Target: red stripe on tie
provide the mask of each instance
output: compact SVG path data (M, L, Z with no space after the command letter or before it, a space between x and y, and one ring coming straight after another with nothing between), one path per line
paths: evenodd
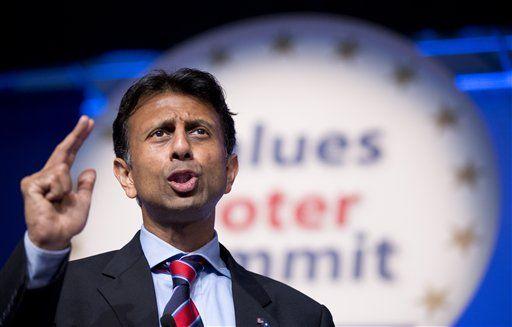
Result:
M199 315L199 313L192 300L190 300L185 306L181 308L179 312L178 312L173 316L176 323L176 327L187 327L195 321Z
M171 274L175 275L176 274L181 276L185 278L191 283L193 282L196 276L196 273L194 269L190 266L185 263L178 261L180 260L176 260L172 262L171 261L170 268Z

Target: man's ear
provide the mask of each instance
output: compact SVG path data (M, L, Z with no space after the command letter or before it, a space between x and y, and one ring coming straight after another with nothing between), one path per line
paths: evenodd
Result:
M119 158L115 158L113 165L113 170L116 177L119 182L124 190L126 194L129 198L134 198L138 195L132 178L131 170L130 166L126 163L124 159Z
M227 182L226 186L225 193L226 194L230 192L233 184L238 172L239 167L238 164L238 158L237 154L233 153L229 157L227 161L226 169L227 173Z

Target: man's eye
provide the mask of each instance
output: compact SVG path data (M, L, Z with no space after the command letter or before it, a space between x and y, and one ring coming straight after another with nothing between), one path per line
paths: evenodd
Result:
M153 136L160 137L164 136L165 135L165 131L161 129L156 130L154 133L153 131Z
M197 128L199 129L195 129L193 132L199 132L200 135L207 135L208 133L205 129L201 128Z

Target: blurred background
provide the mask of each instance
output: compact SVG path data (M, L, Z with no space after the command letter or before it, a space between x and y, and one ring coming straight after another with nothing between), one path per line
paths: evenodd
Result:
M107 126L119 92L135 79L151 69L173 61L173 50L183 54L201 42L234 38L229 32L249 21L254 22L255 38L267 26L281 26L278 20L286 21L286 17L315 17L315 24L324 17L330 21L340 20L340 31L355 18L359 25L371 25L373 36L399 40L382 44L382 52L394 57L400 51L408 58L405 68L396 70L394 83L403 88L415 74L406 67L426 67L432 81L449 79L450 87L444 88L463 104L469 98L468 111L475 110L476 116L470 119L485 132L469 136L452 147L462 148L476 146L475 154L485 154L482 164L496 165L496 177L490 182L500 190L485 202L496 217L483 217L492 222L474 235L468 232L460 234L458 239L463 248L475 240L489 249L481 255L478 268L459 307L448 321L429 317L450 304L449 295L444 299L442 289L417 297L420 318L378 320L344 319L342 312L335 316L335 322L356 324L379 323L404 324L441 324L445 321L458 326L512 326L511 242L512 226L510 184L511 179L512 81L512 20L504 2L451 4L447 2L292 1L263 1L241 4L223 1L199 3L165 3L149 2L97 5L79 1L62 6L22 4L4 10L5 19L1 20L0 103L2 123L0 142L2 151L1 174L2 187L0 223L0 264L4 263L25 231L22 201L19 189L19 179L40 169L54 147L73 126L80 115L85 113L96 118ZM221 69L216 74L227 91L229 105L239 104L236 87L230 85L243 83ZM298 38L286 34L276 36L274 47L277 52L286 52ZM339 286L341 291L373 294L371 281L360 288L352 284ZM340 47L341 56L351 57L357 47L350 36ZM435 92L427 86L407 95L415 99L445 92L441 89ZM215 64L223 63L229 56L219 48L209 57ZM458 119L447 111L437 121L443 126L448 126ZM379 302L364 308L365 315L371 318ZM227 232L227 243L236 249L238 239ZM404 240L397 240L400 251L411 244ZM431 242L443 241L432 228ZM475 172L470 169L462 178L474 178ZM396 269L412 270L410 266L396 264ZM287 280L300 289L301 280ZM393 236L394 231L384 226L381 230ZM410 48L418 53L419 59L409 53ZM406 288L393 283L384 287ZM482 210L466 205L464 210ZM429 193L428 197L441 197L441 194ZM356 177L352 188L359 190ZM409 48L401 51L401 42ZM412 278L408 287L416 287ZM241 122L247 129L255 127ZM382 124L390 131L395 127ZM89 147L89 156L96 150ZM312 166L317 172L322 166ZM366 184L360 187L364 195ZM348 226L356 232L358 226ZM253 122L266 118L255 117ZM486 239L477 236L490 234Z

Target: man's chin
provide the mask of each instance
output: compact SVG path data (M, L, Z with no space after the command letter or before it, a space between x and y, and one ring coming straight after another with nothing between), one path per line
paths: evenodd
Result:
M176 197L181 198L189 198L197 194L197 189L194 189L188 192L182 192L174 191Z
M193 206L174 206L168 209L166 214L158 218L162 220L161 223L166 224L188 224L200 221L207 219L210 216L204 212L200 208Z

